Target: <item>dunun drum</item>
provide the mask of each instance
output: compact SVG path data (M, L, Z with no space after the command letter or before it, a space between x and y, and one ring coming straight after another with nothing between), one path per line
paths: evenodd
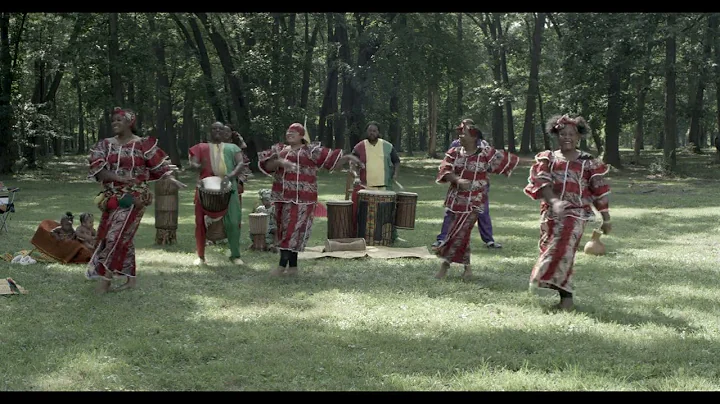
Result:
M344 239L353 237L352 231L353 223L352 217L353 209L353 204L351 200L344 200L340 201L329 201L326 203L328 212L327 233L327 239Z
M398 192L397 195L396 206L395 227L398 229L406 229L413 230L415 224L418 195L417 193L403 192Z
M178 226L178 213L179 209L178 196L178 188L173 182L168 179L161 179L155 183L155 219L156 237L155 241L157 245L174 244L176 241L176 234Z
M269 222L269 215L266 213L250 213L249 218L250 234L252 235L253 243L250 249L263 251L267 249L266 238Z
M396 193L391 191L382 191L360 190L358 193L358 222L357 237L361 237L365 239L367 246L380 245L387 246L392 244L392 232L395 220L396 200Z
M214 175L201 180L201 185L198 190L202 208L209 212L222 212L228 208L232 190L231 185L223 189L221 184L223 179Z

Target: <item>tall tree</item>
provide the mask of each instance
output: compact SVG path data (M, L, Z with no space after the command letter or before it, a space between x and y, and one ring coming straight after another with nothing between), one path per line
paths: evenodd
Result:
M677 121L676 100L677 95L676 78L676 58L677 18L675 14L669 13L666 18L666 45L665 70L666 78L665 115L665 132L663 154L665 162L665 168L671 172L676 170Z

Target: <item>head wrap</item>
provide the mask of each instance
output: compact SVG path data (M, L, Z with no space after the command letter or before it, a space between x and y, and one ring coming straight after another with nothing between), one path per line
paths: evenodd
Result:
M455 129L459 132L463 131L464 127L468 127L470 131L470 133L477 137L478 139L478 144L480 144L480 140L482 140L483 135L479 128L477 128L477 127L472 119L464 119Z
M289 126L288 131L294 131L299 133L305 143L307 144L311 143L309 135L303 125L299 123L294 123Z
M269 189L263 189L258 192L261 200L269 200L271 197L271 190Z
M115 107L112 112L112 115L122 115L129 123L131 129L135 129L136 115L136 114L130 111L123 110L123 109L119 107Z
M559 118L555 123L554 128L558 131L559 131L566 127L566 125L572 125L576 127L577 127L577 122L566 114Z

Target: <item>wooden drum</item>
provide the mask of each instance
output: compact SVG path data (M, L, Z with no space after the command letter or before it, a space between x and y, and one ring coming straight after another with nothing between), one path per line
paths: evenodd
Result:
M353 208L353 204L351 200L343 200L341 201L329 201L326 203L328 212L327 235L327 239L344 239L353 237L353 222L352 218Z
M266 237L269 224L269 215L266 213L251 213L249 216L249 220L250 234L252 235L253 243L250 248L252 250L258 250L263 251L267 249Z
M392 231L394 226L396 206L396 193L391 191L360 190L358 193L358 222L357 237L361 237L365 239L367 245L380 245L387 246L392 244Z
M178 225L178 213L179 209L178 194L178 188L170 179L161 179L155 183L155 220L156 236L155 241L157 245L173 244L177 241L176 236Z
M221 184L222 182L222 178L217 176L212 176L201 179L201 185L198 190L202 208L209 212L222 212L228 208L232 191L231 185L229 185L223 189Z
M397 197L396 204L395 227L399 229L406 229L413 230L415 224L418 195L417 193L405 192L398 192Z

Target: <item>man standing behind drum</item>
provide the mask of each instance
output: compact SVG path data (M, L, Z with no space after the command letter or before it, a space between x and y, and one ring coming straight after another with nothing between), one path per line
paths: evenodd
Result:
M201 180L208 177L217 176L223 178L223 185L230 183L234 192L238 193L238 180L243 184L247 179L249 168L243 158L243 154L240 148L234 144L222 142L224 134L224 125L220 122L216 122L211 125L211 134L209 142L195 145L189 151L190 167L200 169L198 187ZM231 253L230 260L237 265L244 265L240 257L240 231L239 226L240 214L240 206L239 199L231 196L226 214L223 218L224 226L228 239ZM200 265L205 263L206 230L205 219L206 212L200 201L198 188L196 189L195 198L195 228L196 246L198 257L194 264Z
M364 164L364 168L359 168L351 163L351 169L356 178L351 198L353 203L353 232L357 231L358 192L363 189L393 191L393 184L397 177L400 164L400 159L392 143L386 141L380 138L379 123L372 121L366 127L367 138L354 146L352 153ZM393 226L392 237L393 241L397 240L397 231Z

